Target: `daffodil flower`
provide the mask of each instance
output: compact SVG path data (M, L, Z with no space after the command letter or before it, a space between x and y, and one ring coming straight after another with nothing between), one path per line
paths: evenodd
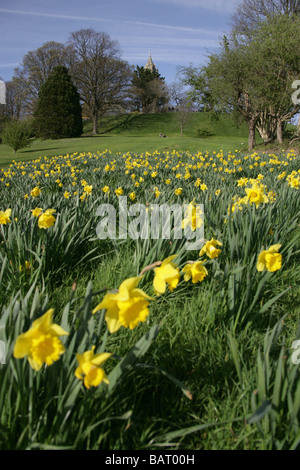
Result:
M38 217L38 224L39 228L44 229L46 229L54 225L56 218L52 215L57 211L53 209L48 209Z
M260 271L267 270L270 272L274 272L280 269L281 269L282 259L282 255L278 253L279 249L281 248L281 244L277 244L270 246L267 250L263 250L259 255L258 257L257 270Z
M155 291L158 296L165 293L168 286L171 292L176 288L179 282L180 276L179 268L172 261L178 255L172 255L164 260L160 266L155 268L154 269L155 277L154 275L153 286Z
M31 191L31 195L32 197L36 197L40 195L41 193L41 191L39 187L38 186L34 188Z
M247 202L254 203L257 209L259 207L260 203L265 203L269 202L268 196L264 193L264 189L263 185L259 184L256 182L254 182L251 188L245 188Z
M140 289L137 287L142 277L137 277L129 278L121 283L119 290L115 293L109 293L105 295L103 299L94 309L91 313L95 313L102 309L106 309L105 318L109 332L112 333L116 332L121 326L132 329L136 327L139 322L145 322L149 314L148 306L149 301L153 299Z
M2 225L6 225L7 223L11 223L10 217L11 215L11 209L6 209L6 211L0 211L0 224Z
M39 371L43 364L51 365L53 362L57 361L64 352L65 349L58 336L69 335L66 331L62 329L59 325L52 323L54 309L49 309L45 314L33 322L32 327L26 332L21 334L16 340L13 352L13 356L16 358L22 358L27 357L30 365L34 370Z
M185 216L184 220L182 222L182 228L190 227L192 231L194 231L202 226L203 222L201 215L203 215L202 211L201 211L200 207L194 205L194 203L193 202L188 205Z
M209 241L207 241L200 251L199 256L207 255L209 258L213 259L219 256L221 250L216 247L218 246L222 246L222 243L213 238Z
M99 367L102 364L113 354L109 353L104 353L94 354L95 346L92 346L92 349L81 354L76 354L76 357L79 364L75 371L75 375L79 380L83 380L85 387L89 389L91 386L96 387L100 385L103 382L107 384L109 383L107 376L103 368Z
M208 271L207 270L201 261L197 261L193 263L187 263L184 267L182 271L184 274L184 279L187 283L191 278L193 283L195 283L203 281L206 276L208 275Z

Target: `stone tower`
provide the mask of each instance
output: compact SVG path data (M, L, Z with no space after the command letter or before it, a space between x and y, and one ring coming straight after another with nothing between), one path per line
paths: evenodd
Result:
M158 71L158 68L157 70L155 63L154 65L151 55L151 51L149 54L149 58L147 62L144 67L146 69L150 70L152 72Z

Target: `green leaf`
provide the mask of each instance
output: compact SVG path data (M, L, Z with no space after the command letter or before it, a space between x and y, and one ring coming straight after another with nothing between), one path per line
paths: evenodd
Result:
M246 420L248 424L253 424L262 419L271 409L272 405L270 401L269 400L265 400L250 417Z
M120 362L113 370L108 376L109 383L108 388L108 392L111 393L114 389L117 383L122 375L130 370L140 357L142 357L148 350L154 340L157 336L160 329L160 325L154 325L134 346L124 358Z

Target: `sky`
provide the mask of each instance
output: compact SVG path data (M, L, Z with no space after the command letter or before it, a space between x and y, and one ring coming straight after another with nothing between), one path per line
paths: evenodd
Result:
M133 65L145 66L150 54L161 75L165 78L167 85L175 81L179 66L198 65L206 63L208 53L218 49L220 38L230 30L231 18L241 0L8 0L0 0L0 78L8 82L13 77L15 68L21 65L24 56L30 51L34 51L50 40L66 44L71 33L83 29L91 28L99 32L104 32L119 43L122 59Z

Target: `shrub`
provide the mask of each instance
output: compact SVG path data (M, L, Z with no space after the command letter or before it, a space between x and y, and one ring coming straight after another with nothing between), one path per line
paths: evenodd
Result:
M31 133L31 129L27 122L21 121L16 121L14 120L9 122L5 125L3 130L1 134L2 142L13 148L15 154L18 150L30 145L31 138L30 137Z
M196 137L203 138L207 138L213 136L215 133L214 127L209 123L205 122L201 123L196 127Z

